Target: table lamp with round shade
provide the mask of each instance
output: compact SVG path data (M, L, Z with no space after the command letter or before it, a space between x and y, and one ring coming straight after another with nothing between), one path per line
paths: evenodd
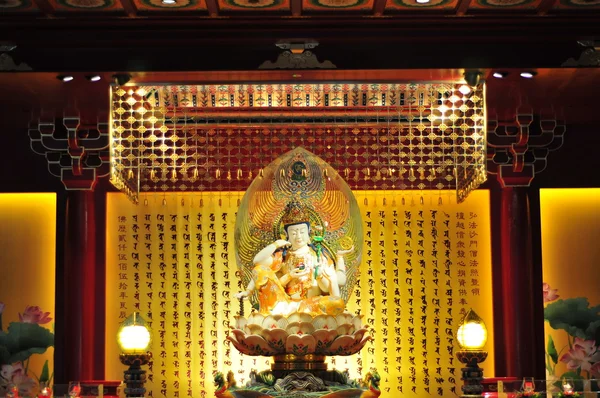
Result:
M488 354L483 348L487 341L487 330L482 319L471 309L466 315L458 329L456 336L459 345L461 349L457 351L457 359L462 363L466 365L462 370L462 379L464 383L461 397L466 398L482 397L483 389L481 382L483 379L483 370L477 365L486 359Z
M152 356L148 351L151 341L151 332L146 322L139 314L134 312L121 325L118 331L117 338L118 344L121 351L120 362L130 367L124 371L126 385L125 392L126 397L143 397L146 391L144 387L146 379L146 371L140 368L141 366L147 364Z
M456 338L460 347L465 350L481 350L485 345L487 341L487 329L482 319L471 309L466 315L458 329Z

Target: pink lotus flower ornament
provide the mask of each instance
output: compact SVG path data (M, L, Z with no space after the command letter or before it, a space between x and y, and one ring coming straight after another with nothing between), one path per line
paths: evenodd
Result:
M30 396L33 389L36 383L32 378L27 376L23 367L22 363L19 362L12 365L2 365L0 372L0 376L4 379L5 383L10 383L17 387L18 390L21 395Z
M543 295L544 303L548 303L552 302L556 300L560 297L557 293L559 289L552 289L548 283L543 283Z
M6 380L11 381L12 381L13 377L24 373L23 364L19 362L12 365L2 365L0 372L0 376Z
M600 361L600 351L596 351L595 341L576 338L572 348L560 358L560 361L566 363L568 369L573 370L580 368L585 371L591 371L592 365Z
M53 319L49 317L50 312L43 312L39 306L27 306L23 314L19 313L20 322L29 323L34 323L39 325L48 323Z
M37 383L33 378L29 377L23 373L13 375L12 382L18 389L20 395L27 396L31 396L33 390Z
M589 356L595 353L596 351L596 342L593 340L585 340L581 338L577 337L576 336L573 345L575 347L583 349L585 353Z

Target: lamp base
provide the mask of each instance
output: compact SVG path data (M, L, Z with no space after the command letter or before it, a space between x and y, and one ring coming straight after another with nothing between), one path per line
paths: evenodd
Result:
M144 397L146 390L144 386L146 379L146 371L140 368L141 366L147 364L152 356L150 352L142 354L120 354L120 361L125 365L129 365L128 369L124 371L124 381L126 385L124 392L126 397Z
M466 365L466 367L461 368L462 374L461 380L463 380L465 384L461 387L462 393L461 398L481 398L484 390L483 386L481 383L483 379L483 369L477 365L486 359L488 354L486 351L478 350L461 350L456 353L456 355L460 362Z

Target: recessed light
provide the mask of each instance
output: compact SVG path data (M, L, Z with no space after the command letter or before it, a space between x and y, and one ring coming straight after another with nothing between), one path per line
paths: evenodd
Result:
M530 71L525 71L520 73L520 76L524 78L533 78L536 74L536 72Z
M176 3L176 1L174 0L162 0L162 4L169 5L177 4Z
M87 79L93 82L97 82L97 81L101 80L101 76L99 75L89 75L91 76L86 76Z
M60 75L56 78L64 82L69 82L73 80L74 78L73 76L69 75Z
M495 72L491 75L495 78L502 79L500 78L504 78L509 74L506 72Z
M461 85L458 90L458 91L464 95L468 95L471 91L471 87L465 84Z
M430 3L430 0L417 0L415 1L419 4L425 4Z

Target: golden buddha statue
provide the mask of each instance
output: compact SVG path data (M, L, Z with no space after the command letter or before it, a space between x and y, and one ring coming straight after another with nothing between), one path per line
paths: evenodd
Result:
M237 298L248 297L253 291L257 290L260 314L287 315L294 312L304 312L313 315L325 314L334 316L342 313L346 307L344 301L340 296L340 287L346 283L346 270L344 256L353 251L353 247L347 250L338 250L334 259L327 248L320 242L311 242L311 226L309 214L305 210L305 205L295 199L287 204L281 219L287 239L279 239L268 245L258 252L253 259L252 278L246 290L237 294Z
M239 396L253 396L258 391L275 394L264 397L280 396L282 391L305 391L328 397L358 397L366 391L341 383L339 371L327 371L326 356L352 355L360 351L370 339L366 326L362 321L362 316L345 311L345 305L357 282L363 241L361 213L355 198L347 184L326 162L302 148L296 148L271 162L252 183L244 195L237 212L234 234L240 286L247 285L247 289L234 295L240 300L249 299L258 310L246 317L243 313L243 303L227 340L241 353L252 356L273 357L272 369L260 373L267 382L254 382L247 386L249 390L235 390ZM324 380L336 384L326 388ZM224 378L220 374L218 381L222 387Z

